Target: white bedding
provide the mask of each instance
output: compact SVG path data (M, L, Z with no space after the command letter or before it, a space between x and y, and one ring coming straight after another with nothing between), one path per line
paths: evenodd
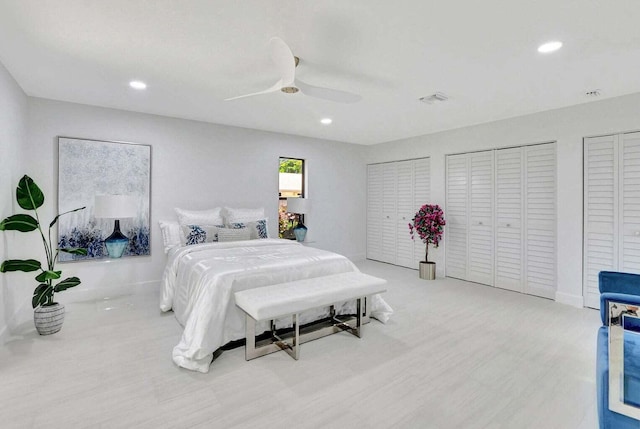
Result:
M218 242L181 247L171 252L163 275L160 307L162 311L173 310L178 321L184 328L182 338L173 351L173 359L176 364L187 369L208 372L213 352L229 341L241 339L245 337L244 313L236 307L233 295L236 291L302 279L358 270L356 266L345 257L334 253L303 246L291 240L262 239L256 240L222 243ZM380 296L373 296L370 315L385 323L393 312ZM307 323L328 315L327 309L318 309L301 315L300 323ZM338 312L355 313L355 305L352 301L337 308ZM257 327L259 333L265 330L265 325ZM280 325L291 321L281 321Z

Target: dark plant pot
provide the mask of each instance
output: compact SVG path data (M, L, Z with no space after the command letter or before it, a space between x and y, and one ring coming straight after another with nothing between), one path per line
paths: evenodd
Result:
M57 303L53 304L53 305L37 307L34 311L34 321L37 332L41 335L48 335L53 334L61 330L64 321L65 309L64 305Z
M430 262L420 261L419 266L419 275L421 279L430 280L434 280L436 277L436 262Z

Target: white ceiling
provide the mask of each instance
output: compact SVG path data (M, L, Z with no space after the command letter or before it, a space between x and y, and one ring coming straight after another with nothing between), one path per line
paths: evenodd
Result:
M373 144L592 101L584 92L597 88L602 90L600 99L640 92L640 2L636 0L466 0L279 0L0 0L0 59L28 95L40 97L361 144ZM339 104L295 94L274 93L225 103L225 98L266 89L279 79L268 50L270 37L279 35L302 60L296 74L307 83L360 93L364 99L356 104ZM543 55L537 52L538 44L557 39L565 44L559 52ZM440 90L451 98L445 103L427 105L417 100ZM142 93L127 87L131 79L145 80L149 88ZM323 117L334 118L329 127L318 122Z

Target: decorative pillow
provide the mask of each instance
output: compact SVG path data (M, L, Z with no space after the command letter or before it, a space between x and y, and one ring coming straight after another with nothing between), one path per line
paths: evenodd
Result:
M184 240L180 230L180 226L178 222L172 221L159 221L159 225L161 230L163 241L165 254L167 254L172 248L177 247L184 245Z
M229 228L218 228L218 242L240 241L245 240L250 240L250 230L247 228L239 228L235 229Z
M229 228L236 229L247 228L250 232L250 239L261 239L268 238L267 223L267 218L252 222L248 222L244 223L240 222L236 223L231 223Z
M181 225L223 225L224 223L221 212L221 208L218 207L213 209L196 211L190 210L185 210L178 208L174 208L178 217L178 223Z
M185 245L191 245L218 241L218 229L225 227L222 225L183 225L182 229L185 239Z
M263 219L265 219L264 208L250 209L241 209L225 207L223 213L225 218L225 222L228 226L234 223L242 223L256 221Z

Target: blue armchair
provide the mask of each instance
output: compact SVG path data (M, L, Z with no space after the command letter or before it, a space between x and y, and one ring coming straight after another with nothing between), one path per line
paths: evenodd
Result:
M601 316L603 325L598 334L596 372L598 415L601 429L640 429L640 367L640 275L605 271L599 273L599 287L601 294ZM609 404L610 387L619 392ZM609 344L611 340L612 352L610 363ZM614 377L610 384L609 376L610 370Z

